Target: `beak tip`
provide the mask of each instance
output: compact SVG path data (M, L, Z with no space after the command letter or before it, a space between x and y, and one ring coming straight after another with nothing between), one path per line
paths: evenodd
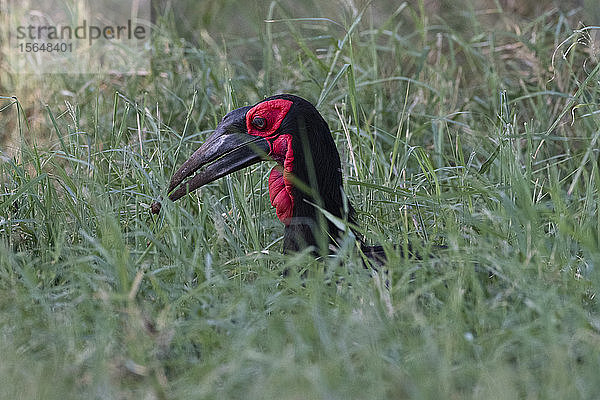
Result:
M157 214L160 212L162 204L158 201L156 201L151 204L151 213L153 214Z

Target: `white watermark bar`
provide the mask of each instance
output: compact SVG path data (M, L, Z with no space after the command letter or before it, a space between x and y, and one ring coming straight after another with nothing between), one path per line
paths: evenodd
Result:
M130 74L145 74L150 70L151 42L151 0L0 0L0 46L3 68L14 74L72 73L83 74L107 73Z

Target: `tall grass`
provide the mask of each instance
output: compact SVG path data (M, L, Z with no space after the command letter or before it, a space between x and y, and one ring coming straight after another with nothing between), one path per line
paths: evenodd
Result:
M335 17L308 1L309 18L280 2L260 7L253 33L241 36L196 29L180 40L181 16L168 10L156 23L151 74L147 76L53 76L37 83L47 88L40 107L17 77L3 82L0 115L11 139L11 149L0 164L0 398L553 398L596 398L599 394L600 341L599 276L598 147L600 98L597 29L575 25L583 10L566 13L553 9L530 19L518 19L498 5L484 13L466 1L458 19L430 13L424 3L401 3L387 13L374 7L347 6ZM277 92L292 92L313 101L327 120L342 155L346 189L369 241L383 244L388 253L390 290L378 288L348 238L337 255L315 260L311 254L281 255L282 230L265 195L269 165L260 165L220 180L174 204L167 202L158 218L150 215L149 204L163 194L172 173L206 137L225 112ZM443 241L449 248L423 261L403 258L400 250L408 240L426 247ZM217 13L240 9L240 3L230 1Z

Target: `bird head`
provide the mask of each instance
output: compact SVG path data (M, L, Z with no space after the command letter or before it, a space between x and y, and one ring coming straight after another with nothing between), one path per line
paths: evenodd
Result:
M314 218L315 210L313 204L318 204L338 217L342 215L342 182L339 155L327 124L313 105L304 99L293 95L283 94L268 98L252 106L241 107L228 113L220 122L214 131L206 140L177 171L171 179L168 191L170 200L174 201L195 190L221 177L262 161L273 161L277 163L269 175L269 189L270 199L278 217L287 227L297 221ZM155 214L160 210L160 203L154 203L152 209Z

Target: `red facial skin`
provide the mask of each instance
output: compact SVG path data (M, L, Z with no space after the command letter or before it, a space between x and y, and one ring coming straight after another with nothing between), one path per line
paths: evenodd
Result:
M248 133L252 135L264 137L269 143L270 151L268 155L280 164L272 168L269 178L269 189L271 204L275 207L277 216L286 226L290 224L293 212L294 201L292 194L292 185L288 178L292 172L294 160L291 135L285 134L276 136L275 134L293 103L284 99L277 99L258 104L247 112L246 121Z

